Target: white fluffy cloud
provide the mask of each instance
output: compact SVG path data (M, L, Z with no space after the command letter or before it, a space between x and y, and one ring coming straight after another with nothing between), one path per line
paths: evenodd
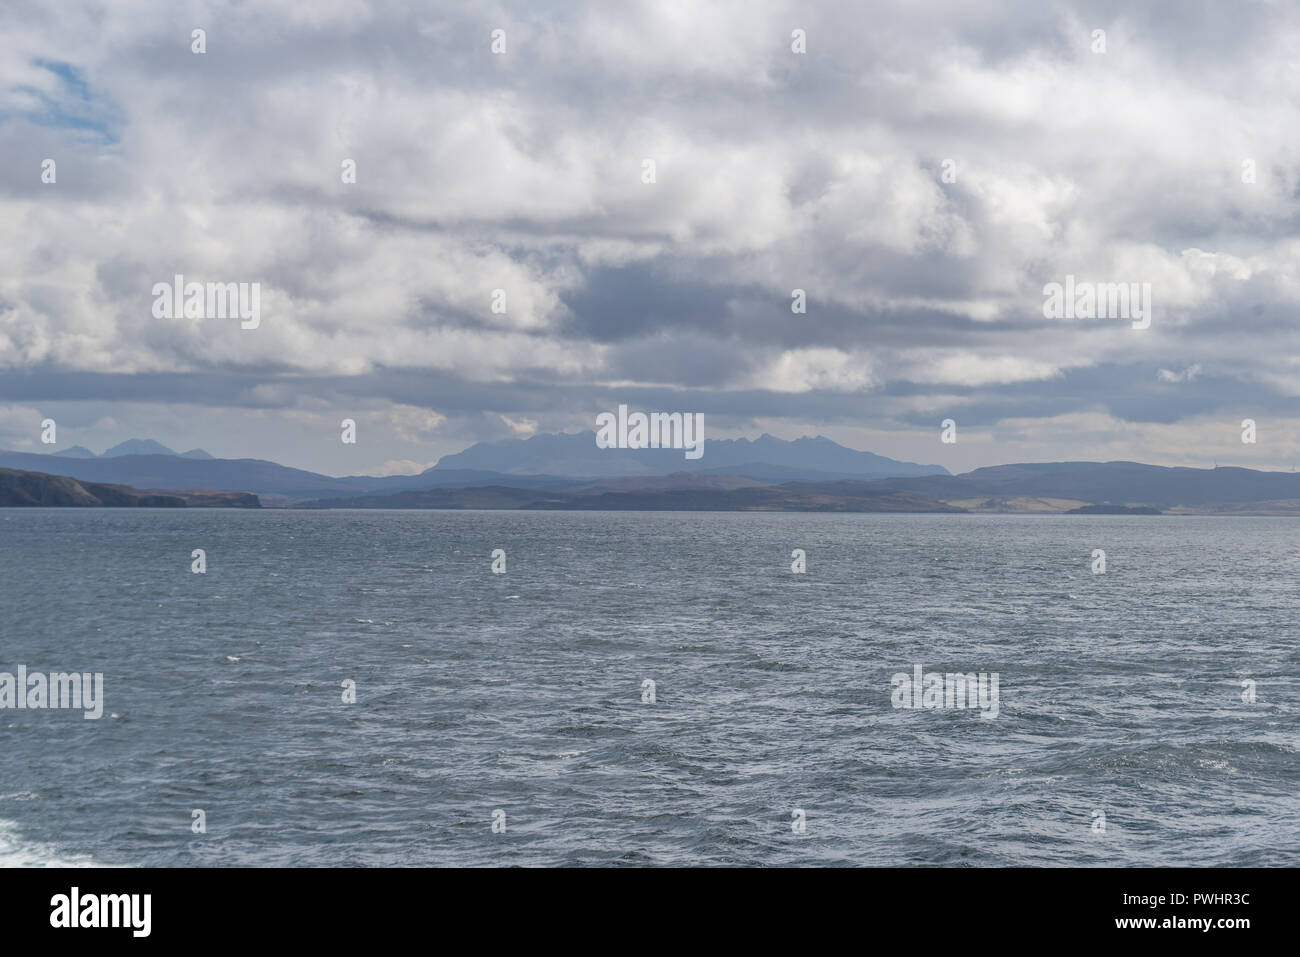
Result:
M220 444L201 427L252 413L334 416L364 404L392 434L374 435L374 463L425 460L431 447L589 423L593 399L663 388L689 392L692 409L726 405L738 430L784 420L786 434L840 427L863 410L901 437L954 405L991 434L1030 411L1050 423L1106 405L1113 420L1229 421L1242 401L1282 417L1294 413L1300 268L1295 239L1300 71L1292 63L1300 16L1281 4L1185 23L1176 5L1118 13L1103 3L937 4L923 15L910 4L679 3L447 4L327 2L48 4L17 0L0 11L0 148L8 158L1 190L0 281L0 399L26 408L80 400L106 403L127 434L165 421L159 405L189 403L223 412L196 417L192 444ZM1151 282L1157 318L1148 331L1113 322L1044 320L1041 287L1068 274L1095 281ZM253 331L226 320L155 320L148 290L179 272L194 280L261 282L263 324ZM1176 384L1186 406L1172 411L1141 391ZM720 396L764 393L747 417ZM808 314L790 313L792 289L807 290ZM1152 431L1153 441L1195 441L1192 432ZM207 54L190 53L192 29L207 30ZM57 184L40 182L42 159L58 161ZM792 29L807 30L808 53L790 52ZM492 55L490 32L506 29L507 53ZM1096 27L1108 30L1104 55L1089 48ZM345 159L356 161L357 183L340 181ZM642 182L643 160L655 161L656 183Z

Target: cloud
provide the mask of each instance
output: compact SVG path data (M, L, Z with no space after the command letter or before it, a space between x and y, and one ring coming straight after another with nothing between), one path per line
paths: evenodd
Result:
M1195 363L1180 371L1173 371L1165 369L1160 369L1158 373L1159 377L1162 382L1174 383L1181 382L1189 382L1196 378L1201 370L1201 366Z
M421 462L406 459L402 460L388 460L371 469L367 474L378 476L403 475L418 474L434 466L437 461Z
M928 435L934 415L960 414L982 429L1027 417L1059 425L1103 409L1107 423L1228 421L1244 408L1279 417L1297 415L1300 293L1300 130L1299 13L1284 5L1260 4L1185 18L1173 2L1132 9L1104 2L883 4L714 3L363 3L335 0L178 8L151 2L45 4L16 0L0 10L0 152L15 158L0 181L0 216L23 227L0 236L0 403L98 403L130 433L167 425L169 407L194 405L173 445L210 447L310 424L327 436L343 415L370 415L355 456L418 462L479 439L583 426L613 399L662 396L671 407L707 410L739 431L762 419L778 435L861 427L902 449ZM1069 275L1100 282L1151 282L1156 315L1149 330L1111 321L1043 319L1042 287ZM254 331L225 320L155 320L149 289L179 273L198 281L261 283L263 323ZM1148 458L1177 458L1212 432L1152 431ZM303 439L303 463L355 471L360 464L329 444ZM207 30L207 54L189 51L194 27ZM793 28L807 30L808 53L790 52ZM41 183L42 159L57 159L57 183ZM506 30L507 53L491 53L490 31ZM1104 55L1089 48L1095 28L1108 31ZM806 291L807 313L791 312L792 290ZM1015 454L990 437L988 462ZM342 182L343 161L356 161L357 182ZM655 161L656 182L642 182L643 160ZM1073 447L1067 431L1044 454Z
M517 421L505 415L498 416L504 424L519 438L526 438L536 434L538 427L538 423L533 420L521 420Z

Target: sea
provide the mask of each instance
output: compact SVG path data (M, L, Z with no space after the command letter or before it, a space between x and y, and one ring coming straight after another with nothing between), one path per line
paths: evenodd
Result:
M510 511L59 509L0 509L0 672L103 674L100 718L74 708L0 708L0 865L171 866L922 866L1089 865L1295 866L1300 863L1300 523L1281 517ZM972 674L997 701L913 694L901 678Z

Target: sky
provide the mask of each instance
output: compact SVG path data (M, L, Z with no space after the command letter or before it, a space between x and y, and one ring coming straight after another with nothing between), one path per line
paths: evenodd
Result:
M593 429L597 413L618 408L704 413L707 437L824 435L851 447L954 470L1019 461L1111 460L1289 469L1300 460L1300 6L1283 2L768 2L413 3L337 0L243 3L8 0L0 8L0 449L47 452L79 443L97 452L133 436L336 474L416 472L478 441ZM188 281L259 284L260 324L246 330L236 318L157 318L153 288L179 273ZM1045 317L1045 286L1070 276L1084 283L1149 283L1153 320ZM56 420L58 444L40 443L44 419ZM355 445L340 441L343 418L357 422ZM941 443L942 420L955 421L957 442ZM1256 421L1256 442L1242 442L1243 419Z

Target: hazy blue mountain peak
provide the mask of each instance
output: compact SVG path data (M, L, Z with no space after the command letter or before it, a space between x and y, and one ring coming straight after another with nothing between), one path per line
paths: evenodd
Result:
M596 446L594 431L574 433L540 434L524 439L507 439L480 443L440 459L432 471L452 469L482 470L513 474L601 477L644 475L666 475L684 469L683 449L602 449ZM850 449L824 436L787 441L765 433L756 439L740 438L709 439L706 431L703 457L692 465L692 470L713 472L741 465L751 468L765 466L850 477L882 477L949 474L942 466L902 462L869 452Z
M151 439L129 439L110 448L103 453L101 457L108 458L130 455L177 455L174 451Z

